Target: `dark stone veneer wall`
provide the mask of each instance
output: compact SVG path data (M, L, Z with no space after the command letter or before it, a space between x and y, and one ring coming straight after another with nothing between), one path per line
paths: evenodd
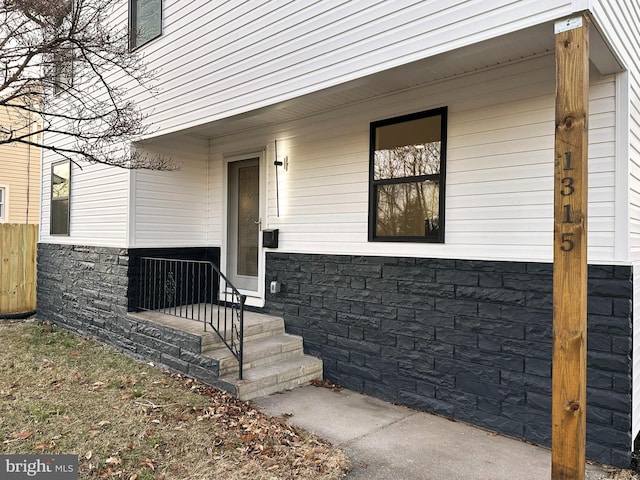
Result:
M275 280L283 283L282 293L267 296L266 311L284 316L287 330L304 338L305 352L323 358L325 375L331 381L354 390L471 423L543 445L551 445L552 264L533 263L268 253L266 283ZM587 456L593 460L624 467L631 465L631 334L632 270L629 266L589 266Z
M382 398L465 421L548 446L550 442L552 319L552 265L528 263L267 253L267 284L274 279L284 284L282 293L267 296L266 311L284 316L288 332L303 335L306 352L323 358L326 377L335 383ZM176 255L176 251L151 251L70 245L38 244L38 316L94 336L121 349L191 375L217 380L216 365L193 364L200 345L190 345L192 340L136 322L126 315L135 296L135 258L140 255ZM594 460L623 467L630 466L631 424L631 267L589 266L587 455ZM217 258L218 249L185 249L177 254L184 258Z
M126 314L135 307L137 295L137 257L169 255L173 258L194 259L217 261L220 249L212 248L159 249L125 249L71 245L46 244L40 243L38 249L37 306L38 318L51 321L79 333L93 336L134 356L161 364L174 370L200 379L213 385L218 381L218 361L200 355L201 347L198 337L136 320Z

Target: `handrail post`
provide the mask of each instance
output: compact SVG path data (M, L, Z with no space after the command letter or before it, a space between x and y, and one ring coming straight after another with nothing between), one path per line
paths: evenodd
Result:
M243 350L244 344L243 340L244 330L243 326L244 322L244 307L246 296L241 294L239 297L240 303L239 309L240 307L239 317L240 315L239 324L240 322L239 331L239 352L238 356L239 366L239 380L243 380Z

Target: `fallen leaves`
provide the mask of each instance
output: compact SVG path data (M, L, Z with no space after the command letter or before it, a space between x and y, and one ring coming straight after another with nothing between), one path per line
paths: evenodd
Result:
M12 438L3 442L5 444L7 444L23 440L25 440L33 435L33 432L29 430L23 430L19 432L12 432L11 437Z
M7 351L0 353L0 368L11 375L0 375L0 418L4 418L4 453L53 453L77 452L79 456L79 478L122 480L201 478L223 478L231 480L258 478L289 480L296 478L319 479L338 479L345 472L346 460L337 450L287 424L284 418L271 418L256 410L252 403L239 401L231 396L183 376L165 374L120 355L90 340L80 340L63 330L53 329L43 340L35 341L27 332L42 328L36 325L15 327L14 332L24 328L23 340L17 341L0 326L0 341L8 346ZM44 418L33 419L36 409Z
M312 381L311 379L311 384L316 387L319 387L331 389L332 391L337 392L341 391L342 389L343 388L338 385L334 384L328 380L313 379Z

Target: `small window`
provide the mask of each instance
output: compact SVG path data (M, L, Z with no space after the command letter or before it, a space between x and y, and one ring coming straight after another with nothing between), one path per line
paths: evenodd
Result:
M444 242L444 195L447 107L371 123L369 229L369 241L395 241Z
M162 0L130 0L129 17L129 49L133 50L160 36L162 32Z
M70 196L70 184L71 164L69 160L52 164L51 181L51 208L50 235L69 235L69 216L70 210L69 206Z
M6 215L7 206L6 205L7 201L6 196L6 188L4 187L0 187L0 222L4 222L7 220Z

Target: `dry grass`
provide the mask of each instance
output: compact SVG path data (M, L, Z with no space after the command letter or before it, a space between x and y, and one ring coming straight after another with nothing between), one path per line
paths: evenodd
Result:
M277 418L269 417L255 410L249 402L242 402L181 377L169 375L96 342L46 324L0 321L0 452L27 454L78 454L80 464L80 479L113 478L133 480L160 479L334 479L342 477L348 469L348 459L341 451Z

